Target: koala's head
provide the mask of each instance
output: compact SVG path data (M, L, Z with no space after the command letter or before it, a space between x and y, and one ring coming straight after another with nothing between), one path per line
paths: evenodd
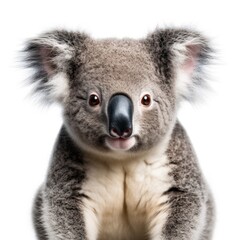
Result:
M128 39L105 39L95 40L84 34L78 32L56 31L46 33L28 42L25 50L27 54L26 59L28 66L34 69L36 74L32 77L36 92L42 92L47 102L57 102L62 105L64 114L64 123L66 128L77 143L87 150L102 153L113 153L120 152L126 154L132 154L149 150L160 144L169 134L176 120L176 113L179 103L183 99L192 99L200 86L204 84L203 75L203 68L208 61L211 52L207 40L198 32L182 29L167 29L163 30L157 30L143 39L138 40Z

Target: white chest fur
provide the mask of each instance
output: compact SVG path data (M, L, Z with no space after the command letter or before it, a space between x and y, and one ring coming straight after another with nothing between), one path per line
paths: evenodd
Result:
M87 180L82 187L82 192L88 196L83 202L84 208L84 214L86 225L88 240L103 240L107 239L124 240L130 240L159 239L161 228L165 223L168 212L167 196L162 194L170 188L173 181L169 175L169 167L167 158L164 154L162 157L152 156L148 158L126 162L89 162L87 173Z

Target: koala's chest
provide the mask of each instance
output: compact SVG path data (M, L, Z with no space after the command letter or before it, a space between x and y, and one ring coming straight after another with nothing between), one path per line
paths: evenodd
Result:
M161 219L161 212L166 213L167 203L167 196L163 194L167 189L171 188L172 180L169 175L170 170L166 162L166 156L160 159L144 160L138 162L134 162L122 164L117 163L111 164L91 164L88 169L87 176L87 180L82 187L83 193L89 197L84 200L84 205L85 209L84 213L87 230L89 226L89 239L129 239L147 239L146 235L149 231L148 227L153 224L155 216Z

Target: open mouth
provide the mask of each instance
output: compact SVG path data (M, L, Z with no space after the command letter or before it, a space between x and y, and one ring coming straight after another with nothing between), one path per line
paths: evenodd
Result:
M106 139L106 143L109 148L113 150L117 150L126 151L133 147L135 145L136 141L135 137L131 136L133 137L127 138L117 138L107 137Z

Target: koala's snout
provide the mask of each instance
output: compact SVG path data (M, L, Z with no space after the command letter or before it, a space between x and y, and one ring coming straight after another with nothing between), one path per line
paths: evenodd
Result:
M133 109L133 105L132 100L127 96L122 94L119 94L112 96L109 102L107 110L108 120L108 124L109 132L110 136L115 137L127 138L131 136L132 132L132 123Z

